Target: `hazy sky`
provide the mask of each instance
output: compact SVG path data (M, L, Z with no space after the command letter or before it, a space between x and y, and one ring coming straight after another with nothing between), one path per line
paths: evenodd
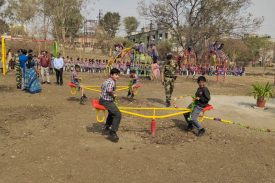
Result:
M89 9L89 13L88 17L93 19L97 18L99 10L100 9L105 13L108 11L112 11L119 12L122 17L123 18L127 16L136 16L139 20L140 23L141 21L141 27L150 22L146 20L138 15L137 8L137 4L139 0L90 0L88 1L92 1L87 8L88 11ZM249 9L249 13L250 11L254 16L259 17L264 16L265 20L261 29L257 32L261 34L266 34L271 35L274 39L275 37L275 21L272 19L275 18L275 0L252 0L253 3ZM122 33L123 31L121 28L120 32ZM148 1L153 1L151 0L145 0Z

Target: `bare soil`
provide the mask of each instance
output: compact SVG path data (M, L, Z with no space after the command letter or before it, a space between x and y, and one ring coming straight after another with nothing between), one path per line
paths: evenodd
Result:
M119 132L120 139L119 143L113 143L101 135L102 124L96 122L95 111L90 104L90 100L98 98L99 94L94 92L86 91L89 101L84 105L79 104L79 94L71 96L69 86L43 85L43 93L32 95L15 89L15 73L9 73L6 77L0 76L0 168L0 183L23 183L27 182L42 183L63 183L118 182L122 183L136 182L140 183L151 182L247 182L260 183L275 182L275 134L255 131L214 121L206 120L203 124L207 131L206 135L198 138L194 133L185 131L186 123L181 116L157 121L157 136L153 139L149 132L151 121L127 115L123 115ZM207 115L245 123L251 127L275 129L274 99L268 102L268 110L260 111L251 107L254 103L253 97L249 97L251 83L258 82L273 82L273 77L248 77L228 77L225 82L216 83L214 77L209 79L208 86L212 95L212 102L216 110L210 111ZM164 92L160 82L141 80L142 86L135 100L131 102L125 98L125 91L119 93L119 106L130 106L163 107ZM194 95L197 85L194 80L179 77L176 82L174 97ZM84 83L91 85L100 85L106 77L102 75L83 74ZM190 97L177 100L178 105L186 106L190 101ZM128 85L128 78L122 76L118 83L120 85ZM69 79L69 74L65 72L65 84Z

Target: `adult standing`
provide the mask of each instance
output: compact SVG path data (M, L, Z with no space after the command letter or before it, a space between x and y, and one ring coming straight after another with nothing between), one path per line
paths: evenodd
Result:
M25 88L25 75L26 63L28 60L28 56L26 56L27 52L26 50L21 50L19 57L19 61L21 70L21 76L22 74L21 78L22 76L21 83L21 89L24 90Z
M176 77L177 66L176 61L171 58L173 57L171 53L168 53L167 56L167 61L164 66L163 68L162 77L162 84L164 85L166 97L166 107L170 107L171 105L171 98L174 88L174 83L176 79L177 75Z
M15 57L15 62L16 78L16 85L17 89L21 89L22 85L22 71L20 66L19 57L22 53L22 51L23 50L19 49L16 54Z
M9 49L7 55L7 61L9 70L13 70L14 68L14 64L12 58L12 53L11 49Z
M39 74L36 68L36 66L35 59L33 58L31 53L29 53L28 58L28 60L26 64L25 79L25 83L26 91L27 91L33 94L41 92L41 86L39 80Z
M39 59L40 61L40 65L42 80L42 84L45 84L47 81L47 84L50 84L50 77L49 72L51 63L49 58L47 56L45 51L43 51L42 54ZM46 75L46 79L45 77Z
M59 52L58 58L55 58L54 61L54 67L56 74L56 84L59 85L63 85L63 73L64 61L61 54Z

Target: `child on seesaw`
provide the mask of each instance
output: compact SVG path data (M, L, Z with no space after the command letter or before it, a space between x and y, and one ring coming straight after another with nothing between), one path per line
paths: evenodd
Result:
M201 136L205 133L205 129L201 127L200 123L198 122L198 118L203 109L207 106L209 101L210 101L210 93L207 87L206 86L206 78L203 76L199 76L197 80L199 87L197 90L193 103L188 106L188 108L191 108L191 113L184 114L185 119L188 124L187 131L189 131L193 130L194 127L196 127L198 131L197 136Z
M82 79L79 75L79 73L81 69L79 65L75 65L75 68L73 72L72 71L71 82L77 86L78 90L81 90L81 95L80 104L83 104L85 99L87 98L81 86L80 85L80 84L82 80Z
M108 133L110 140L114 142L118 142L119 138L116 132L117 132L120 124L121 118L121 113L114 101L115 101L116 96L115 92L116 88L116 81L118 80L120 72L117 68L113 68L110 72L110 78L108 79L102 84L101 89L101 93L99 103L105 107L108 111L108 116L102 132L103 134Z
M130 98L132 98L133 100L135 92L137 90L138 86L138 77L135 70L131 70L130 73L130 83L127 97Z

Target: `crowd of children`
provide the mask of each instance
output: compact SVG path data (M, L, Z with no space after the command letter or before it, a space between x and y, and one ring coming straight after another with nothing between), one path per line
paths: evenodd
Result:
M65 71L70 72L74 70L75 65L78 65L80 68L80 72L95 73L104 73L108 64L109 61L106 59L90 59L84 58L86 59L80 58L74 59L69 57L65 57L67 58L64 58L65 67ZM151 71L151 64L139 63L132 65L130 61L117 61L115 64L114 62L112 68L117 68L120 72L122 74L128 74L129 76L131 69L135 69L138 75L142 75L149 76Z
M202 65L196 64L198 65L181 65L178 72L180 76L181 75L191 76L198 75L208 75L210 76L219 74L220 75L224 75L225 72L227 76L245 76L245 67L243 66L233 66L225 67L225 68L221 66L210 66Z

